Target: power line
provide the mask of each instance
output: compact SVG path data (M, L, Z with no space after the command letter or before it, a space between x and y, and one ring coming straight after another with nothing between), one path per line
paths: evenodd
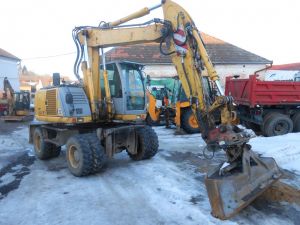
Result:
M58 55L44 56L36 57L21 59L24 60L35 60L44 59L51 58L60 57L62 56L75 54L77 52L67 52L69 53L56 54Z

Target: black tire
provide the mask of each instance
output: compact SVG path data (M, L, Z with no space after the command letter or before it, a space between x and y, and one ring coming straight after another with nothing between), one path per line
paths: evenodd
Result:
M189 108L187 109L182 110L181 121L181 126L185 132L189 134L200 133L200 129L198 125L197 126L196 128L194 119L195 121L194 115L192 111L193 110Z
M43 136L42 131L40 128L36 128L34 131L33 138L34 148L35 154L39 159L44 160L51 158L52 158L54 153L53 148L53 144L45 142Z
M93 153L88 141L85 135L80 135L80 134L69 138L66 145L67 148L66 155L69 171L75 176L81 177L82 176L86 176L92 173L93 173Z
M105 165L107 162L108 158L105 152L105 150L100 141L95 133L92 133L88 134L83 134L84 138L86 138L92 151L93 163L92 168L92 172L90 173L96 173L100 171Z
M293 131L296 132L300 132L300 112L298 112L294 114L292 118L294 129Z
M282 135L292 132L293 128L293 123L291 119L287 116L280 113L274 113L268 117L265 121L263 127L263 132L265 136L269 137L273 136Z
M152 120L151 116L148 114L147 113L146 120L146 124L149 126L156 126L160 125L160 121L159 120L157 121Z
M137 130L138 141L137 152L136 154L132 154L128 152L128 154L130 157L132 159L136 161L147 159L149 159L151 158L157 153L159 144L158 142L158 138L155 132L151 127L147 126L143 127L145 128L141 128Z
M261 129L264 136L267 136L266 132L266 128L265 128L267 123L268 123L269 118L274 117L276 116L274 115L278 115L280 116L281 114L277 112L271 112L267 113L267 114L263 116L263 124L261 125Z

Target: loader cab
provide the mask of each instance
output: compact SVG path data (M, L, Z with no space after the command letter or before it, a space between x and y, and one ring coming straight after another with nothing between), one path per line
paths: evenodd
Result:
M27 91L22 91L20 92L15 92L13 96L14 100L14 110L18 111L19 110L29 110L30 108L30 93Z
M142 70L144 66L141 64L125 61L119 62L111 62L106 64L111 95L113 101L113 105L116 117L120 119L124 119L124 116L129 115L135 120L134 117L142 118L145 113L146 115L146 100L144 80ZM105 96L105 90L103 76L100 76L101 96ZM102 74L103 66L102 64L100 67L100 74Z
M213 87L212 83L207 76L203 76L202 79L202 83L204 91L204 94L207 101L209 101L209 104L211 104L215 101L215 97L220 94L218 93L215 87ZM183 102L185 101L189 101L189 99L187 98L182 86L181 82L179 82L179 86L176 100L179 101Z

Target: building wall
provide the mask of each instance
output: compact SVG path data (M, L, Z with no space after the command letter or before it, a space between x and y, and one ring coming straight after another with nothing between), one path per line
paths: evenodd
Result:
M267 66L260 64L244 65L240 64L242 65L216 65L215 68L220 77L221 80L224 86L225 82L225 77L229 75L240 75L240 78L245 78L254 73L255 71L260 70L266 67ZM167 64L169 65L146 65L144 70L146 74L150 75L150 77L161 77L176 76L177 74L175 67L173 65Z
M265 72L264 80L269 81L283 80L288 81L294 81L295 79L300 77L300 70L272 70L270 69Z
M3 91L3 81L4 77L7 77L10 82L12 86L15 91L19 91L20 87L19 76L19 62L15 60L3 57L0 57L0 91Z
M248 76L253 74L257 71L266 68L266 65L258 64L252 64L250 65L216 65L215 67L220 77L223 84L224 86L225 82L225 77L228 76L236 75L240 75L240 78L248 78ZM261 74L265 73L263 72L259 73Z

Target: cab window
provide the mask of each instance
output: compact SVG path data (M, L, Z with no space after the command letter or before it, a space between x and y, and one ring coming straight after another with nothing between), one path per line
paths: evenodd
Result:
M107 71L109 84L111 95L111 97L120 98L122 98L122 87L119 73L116 64L108 64L106 67ZM101 64L100 77L100 82L101 92L101 96L105 96L105 91L103 75L103 67Z

